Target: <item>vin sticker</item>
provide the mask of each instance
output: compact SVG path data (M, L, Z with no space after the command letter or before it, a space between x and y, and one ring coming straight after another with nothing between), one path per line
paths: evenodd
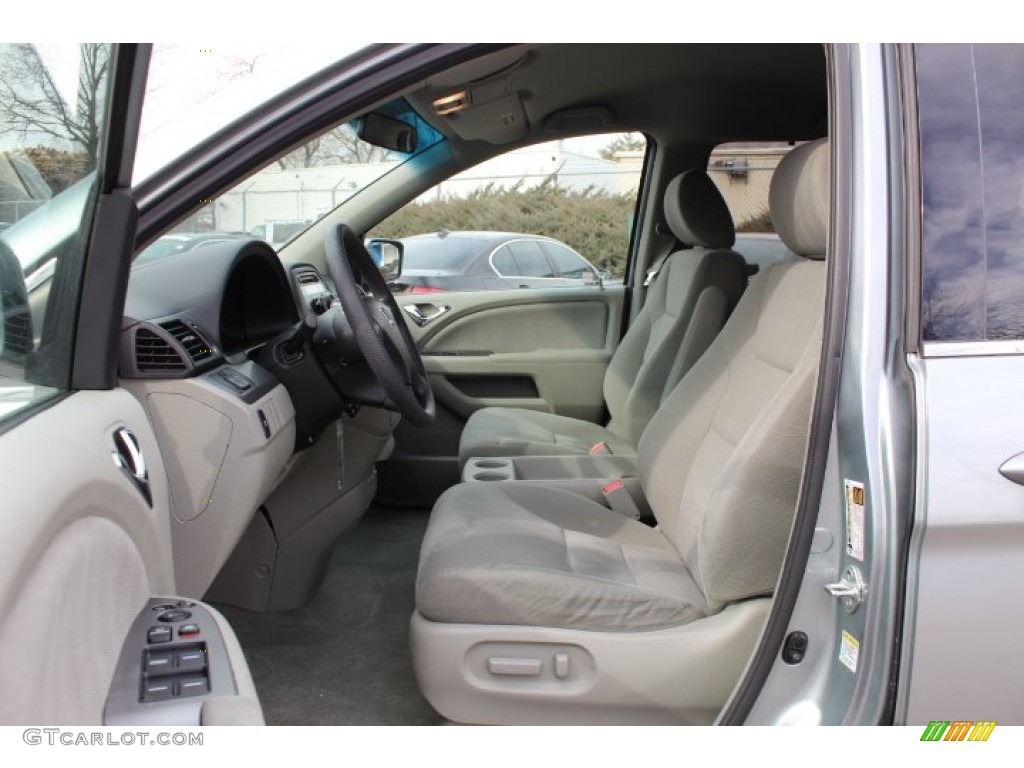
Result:
M864 562L865 516L865 487L863 483L848 480L844 480L845 494L846 528L846 551L849 556L859 561Z
M842 633L842 638L839 657L841 663L856 674L859 652L859 642L853 635L844 630Z

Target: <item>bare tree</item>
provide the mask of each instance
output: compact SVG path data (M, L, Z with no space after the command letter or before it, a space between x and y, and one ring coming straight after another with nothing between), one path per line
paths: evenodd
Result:
M10 129L20 131L27 135L44 135L79 146L87 156L87 171L95 167L99 147L109 71L109 48L102 44L81 44L76 103L71 105L65 102L50 71L32 44L15 44L6 47L4 65L0 69L0 118Z
M278 159L278 164L282 169L381 162L391 159L392 154L389 150L371 145L359 139L354 130L349 125L342 125L314 139L288 154Z

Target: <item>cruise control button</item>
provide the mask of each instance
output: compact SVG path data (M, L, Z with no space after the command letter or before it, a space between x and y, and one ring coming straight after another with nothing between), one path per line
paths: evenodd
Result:
M161 614L157 617L159 621L170 623L184 621L192 617L191 612L184 610L175 609L173 610L169 610Z
M164 643L172 641L172 628L165 626L152 626L147 632L147 642L151 644Z

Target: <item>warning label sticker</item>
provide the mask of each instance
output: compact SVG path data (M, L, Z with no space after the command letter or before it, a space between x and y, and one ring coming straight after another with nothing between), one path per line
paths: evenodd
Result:
M859 643L857 639L848 632L843 630L839 658L841 663L855 673L857 669L858 658L859 654Z
M844 479L845 493L846 531L846 551L849 556L859 561L864 561L865 519L865 487L863 483Z

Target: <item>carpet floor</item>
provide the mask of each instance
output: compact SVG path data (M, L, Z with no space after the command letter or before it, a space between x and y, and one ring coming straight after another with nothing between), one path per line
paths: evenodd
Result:
M338 543L333 551L324 584L309 604L298 610L273 613L254 613L227 606L219 606L236 631L247 658L268 725L438 725L443 721L417 691L408 646L408 625L414 606L414 587L420 543L429 517L424 511L371 510L360 523Z

